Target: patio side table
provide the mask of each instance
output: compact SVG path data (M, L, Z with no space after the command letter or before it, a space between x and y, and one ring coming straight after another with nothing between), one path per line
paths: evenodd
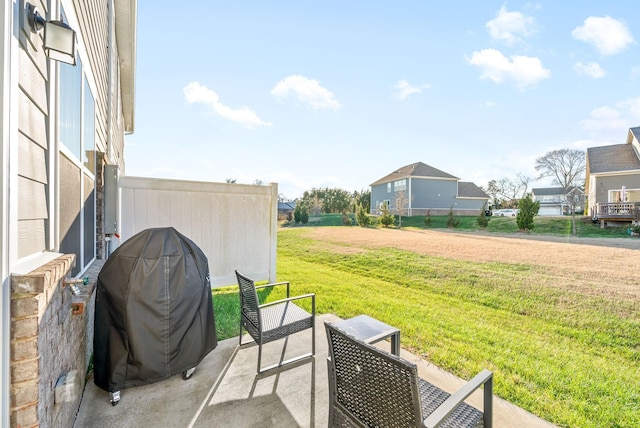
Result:
M357 338L368 344L372 344L388 338L391 338L391 353L399 357L400 353L400 330L387 324L366 315L360 315L353 318L347 319L334 324L336 328Z

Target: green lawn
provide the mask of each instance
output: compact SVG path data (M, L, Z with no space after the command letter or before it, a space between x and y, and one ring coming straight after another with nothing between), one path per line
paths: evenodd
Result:
M548 234L562 236L570 236L572 232L572 216L551 217L537 216L534 220L535 227L532 232L538 234ZM577 236L582 237L628 237L627 227L601 229L598 224L594 224L588 216L576 216ZM317 227L328 226L343 226L342 214L323 214L319 216L314 216L317 221L305 225L290 223L282 223L283 228ZM496 233L514 233L518 231L515 217L491 217L486 231ZM477 216L458 216L459 226L454 230L467 231L472 231L481 229L477 223ZM425 228L425 216L415 216L413 217L402 217L402 228ZM431 216L431 224L428 229L438 229L447 228L447 216ZM396 221L394 227L398 227L398 217ZM349 216L355 222L354 215Z
M355 251L339 251L315 241L306 234L307 226L281 229L278 236L278 279L291 281L294 294L316 292L317 312L334 314L346 318L364 313L402 329L402 346L460 377L469 379L484 367L494 371L494 390L497 395L559 426L578 427L640 427L640 309L637 301L616 301L604 295L587 296L543 285L555 280L547 270L527 264L468 262L432 257L394 249L359 248ZM237 288L233 287L213 292L219 338L238 336ZM516 220L501 218L491 220L490 226L500 226ZM276 292L267 299L281 298Z

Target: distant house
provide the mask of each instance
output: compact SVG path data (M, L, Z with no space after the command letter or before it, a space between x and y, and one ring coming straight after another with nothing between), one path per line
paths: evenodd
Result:
M290 201L292 202L280 202L279 200L278 205L278 219L281 220L288 220L290 215L292 219L292 217L296 206L296 202Z
M584 191L576 187L571 186L566 188L562 187L536 188L532 189L532 197L533 201L540 202L540 208L538 214L542 216L556 216L570 214L572 206L576 213L583 213L585 201Z
M421 162L417 162L403 167L385 176L371 184L371 213L376 215L380 212L382 204L386 204L393 213L409 216L420 215L426 215L428 211L433 215L445 215L452 209L456 215L478 215L486 204L488 206L489 196L481 189L472 182L462 182L459 178Z
M599 220L602 227L612 222L630 222L639 220L640 204L640 127L629 128L626 143L615 145L587 148L585 191L589 202L589 212L592 218Z

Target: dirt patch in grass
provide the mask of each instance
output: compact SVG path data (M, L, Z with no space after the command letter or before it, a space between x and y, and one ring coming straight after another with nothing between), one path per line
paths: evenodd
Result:
M379 248L390 247L438 257L481 262L498 262L521 263L545 269L553 286L582 293L612 297L640 303L640 269L637 264L640 257L640 239L628 238L567 238L538 235L496 235L484 233L461 233L453 231L381 229L349 227L335 228L327 227L310 230L312 238L335 244L335 251L347 252L359 247Z

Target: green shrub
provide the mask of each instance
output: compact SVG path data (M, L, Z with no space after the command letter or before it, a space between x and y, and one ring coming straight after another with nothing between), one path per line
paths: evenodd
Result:
M460 224L460 220L455 217L453 213L453 209L451 206L447 219L447 227L450 228L455 228Z
M486 215L487 205L486 203L485 203L479 215L476 220L479 227L484 229L488 226L490 219L490 217Z
M371 219L369 215L366 211L362 204L360 203L357 208L357 218L356 216L357 224L363 227L367 227L371 224Z
M533 230L535 226L534 221L534 216L537 215L539 208L540 204L539 200L535 202L528 196L519 200L519 211L516 217L516 222L519 229L523 231L529 231Z
M431 227L432 223L431 212L429 208L424 219L424 223L426 227Z
M382 214L379 219L380 225L381 223L384 227L388 227L393 224L395 220L394 215L390 213L388 205L384 202L381 206L381 210Z

